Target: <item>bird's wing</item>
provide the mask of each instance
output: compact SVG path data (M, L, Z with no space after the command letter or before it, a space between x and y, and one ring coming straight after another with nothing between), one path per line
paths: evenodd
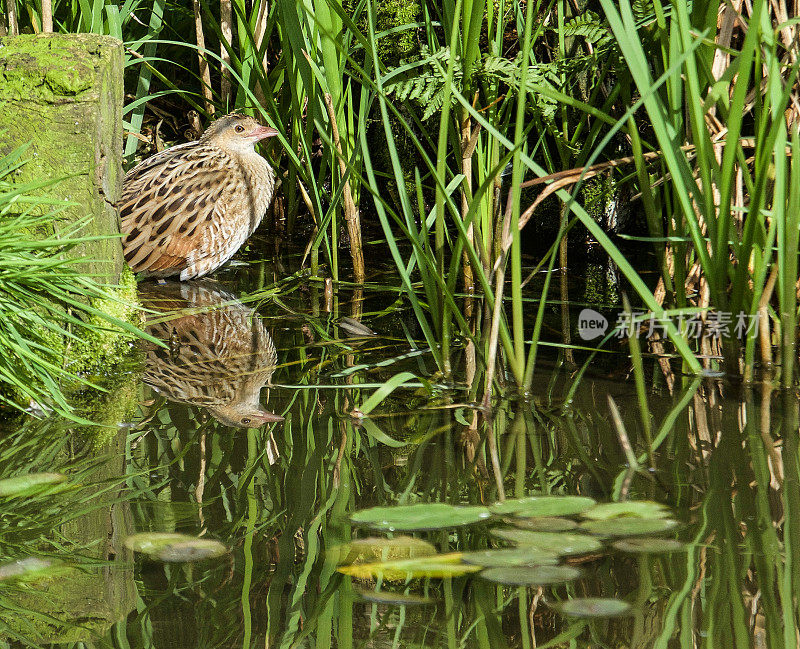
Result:
M161 153L135 167L125 178L120 206L121 224L126 260L134 271L157 274L177 271L187 267L190 254L198 250L210 222L222 217L236 192L237 167L232 159L219 150L191 143Z

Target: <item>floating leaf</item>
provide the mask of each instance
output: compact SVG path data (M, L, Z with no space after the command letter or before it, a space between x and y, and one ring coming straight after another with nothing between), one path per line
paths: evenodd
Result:
M510 514L523 517L546 517L575 515L584 512L596 504L592 498L577 496L559 496L543 495L503 501L493 504L490 508L493 514L504 515Z
M395 531L430 530L445 529L477 523L490 517L490 513L487 508L478 506L456 506L444 503L431 503L389 507L376 507L356 512L350 518L356 524L367 525L376 529Z
M583 517L594 520L606 520L624 517L635 517L651 519L658 518L667 518L670 514L669 508L660 503L649 501L628 501L620 502L599 504L588 510L583 513Z
M587 618L602 617L604 618L618 616L628 613L631 607L628 603L618 599L610 598L575 598L557 605L553 607L561 613L570 616Z
M46 487L64 482L68 477L60 473L33 473L31 474L26 474L0 480L0 497L16 497L32 495L41 491Z
M339 572L361 579L381 578L387 581L403 581L414 578L438 578L455 577L479 571L481 567L461 563L462 553L449 554L398 561L382 562L344 566L338 568Z
M406 606L411 605L421 605L433 603L435 599L418 595L393 592L392 591L356 590L357 594L364 600L377 603L392 605Z
M688 546L684 543L673 539L666 539L654 537L648 537L638 538L634 537L614 542L613 547L624 552L635 553L665 553L685 550Z
M0 581L14 580L15 581L22 581L51 575L53 571L58 569L61 565L49 559L43 559L35 557L27 557L11 562L0 565Z
M571 530L577 527L578 523L572 519L555 517L538 517L534 518L515 518L503 519L508 523L522 529L547 532L558 532Z
M674 528L678 525L677 521L670 519L650 519L633 517L616 519L587 521L579 525L581 529L597 536L619 537L624 536L637 536L664 533Z
M398 536L394 538L374 537L358 539L334 548L340 552L339 563L346 564L406 559L436 555L437 551L433 545L424 540L408 536Z
M227 547L218 541L199 538L177 533L154 533L146 532L132 535L125 540L125 545L135 552L142 553L159 560L167 562L187 562L219 557L229 552Z
M481 578L498 583L520 585L543 585L563 582L573 580L580 576L581 570L571 566L555 566L546 565L540 566L499 567L487 569L480 573Z
M567 555L582 554L599 550L602 546L598 540L587 535L572 533L564 533L542 532L511 528L500 528L492 530L492 535L505 540L515 543L520 546L529 546L539 551L557 554L561 556Z
M492 567L502 567L544 565L555 565L558 561L558 554L542 551L532 547L521 547L506 549L491 549L466 553L462 556L462 560L468 563L482 566L487 568Z

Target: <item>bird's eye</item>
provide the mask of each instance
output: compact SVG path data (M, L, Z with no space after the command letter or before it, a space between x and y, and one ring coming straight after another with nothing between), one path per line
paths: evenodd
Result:
M236 125L233 130L237 133L241 133L245 131L244 127L240 125Z
M241 419L241 423L247 425L245 424L249 424L251 422L250 418L246 418L246 417Z

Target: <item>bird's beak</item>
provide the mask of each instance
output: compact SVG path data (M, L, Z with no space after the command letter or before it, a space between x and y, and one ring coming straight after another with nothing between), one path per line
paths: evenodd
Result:
M260 140L277 135L278 131L272 127L266 126L257 126L251 133L248 137L257 139L256 141Z
M260 411L255 415L262 424L284 421L284 417L267 411Z

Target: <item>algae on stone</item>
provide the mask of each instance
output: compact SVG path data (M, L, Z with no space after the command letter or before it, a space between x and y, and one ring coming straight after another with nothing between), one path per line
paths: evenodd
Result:
M56 195L73 203L61 213L60 218L66 228L87 216L92 218L83 234L111 237L82 245L74 252L85 260L82 264L86 273L106 283L117 283L124 264L120 243L114 235L119 235L118 216L115 206L121 188L122 160L123 47L120 41L111 37L88 34L38 34L4 37L0 43L0 157L27 143L32 143L26 154L28 161L18 172L15 180L19 183L62 179L54 188Z

